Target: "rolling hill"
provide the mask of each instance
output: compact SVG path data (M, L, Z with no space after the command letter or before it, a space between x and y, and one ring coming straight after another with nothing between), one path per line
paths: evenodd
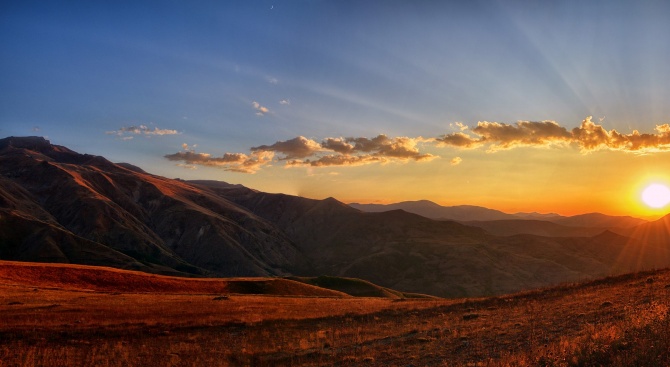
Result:
M9 366L48 366L81 365L127 366L149 361L152 365L311 366L323 365L358 366L442 366L447 361L454 366L666 366L670 361L670 270L628 274L491 298L445 300L355 297L294 281L267 278L243 279L246 284L241 290L230 286L240 279L188 279L77 265L0 262L0 361ZM379 288L358 280L321 277L302 280L356 291L379 292Z

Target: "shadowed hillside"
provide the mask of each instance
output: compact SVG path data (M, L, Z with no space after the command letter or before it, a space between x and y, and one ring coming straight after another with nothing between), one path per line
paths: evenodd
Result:
M279 226L313 262L317 275L323 274L364 279L398 291L424 293L446 297L478 296L507 293L569 281L576 281L636 270L664 267L670 264L670 248L663 243L646 243L642 246L638 240L619 235L601 235L602 229L590 231L591 236L569 237L551 237L532 235L495 236L481 229L449 221L436 221L400 210L375 213L361 212L333 199L315 200L280 194L268 194L242 187L227 187L217 184L199 182L204 186L208 186L218 194Z
M0 258L7 259L76 263L111 266L170 274L188 273L227 276L258 276L288 274L305 266L306 262L287 237L272 225L222 198L179 181L152 175L114 164L99 156L83 155L50 143L42 138L8 138L0 140L0 199L2 216Z

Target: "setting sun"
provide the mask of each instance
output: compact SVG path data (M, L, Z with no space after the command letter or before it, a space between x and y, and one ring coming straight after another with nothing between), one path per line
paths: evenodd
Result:
M651 184L645 188L643 192L641 197L643 202L650 207L655 208L661 208L667 205L670 201L670 190L667 186L660 184Z

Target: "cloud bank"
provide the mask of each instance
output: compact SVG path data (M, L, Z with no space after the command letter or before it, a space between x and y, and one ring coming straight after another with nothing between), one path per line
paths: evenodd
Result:
M623 134L613 129L609 130L593 122L591 117L586 117L578 127L568 129L553 121L521 121L511 124L482 121L471 129L461 123L453 124L459 131L433 138L389 137L383 134L372 137L329 137L319 141L301 136L267 145L251 147L249 153L226 153L217 158L207 153L196 153L193 147L183 144L184 151L166 155L167 160L175 161L187 168L202 166L216 167L235 172L254 173L275 161L286 167L326 167L415 162L427 162L440 157L420 149L430 145L434 148L451 147L462 149L483 149L488 153L523 147L578 149L583 155L598 150L609 150L630 152L640 154L670 150L670 124L657 125L653 133L641 133L635 130L629 134ZM453 157L448 162L453 166L462 164L462 157Z
M219 157L214 157L207 153L197 153L191 150L186 150L172 154L168 154L163 157L171 161L184 162L176 164L179 166L192 169L199 165L204 166L221 168L227 171L245 173L256 173L262 166L271 162L273 157L273 153L267 152L256 153L249 155L241 153L226 153Z
M234 172L255 173L263 166L268 165L274 161L282 163L287 167L311 166L316 167L339 166L357 166L376 163L406 162L410 161L425 162L438 157L428 153L422 153L416 145L427 140L420 138L397 137L391 138L382 134L372 138L359 137L335 138L327 138L320 142L301 136L284 141L278 141L270 145L263 145L250 148L250 154L238 153L226 153L219 157L214 157L208 153L197 153L186 144L182 145L183 151L163 156L169 160L178 162L182 165L186 164L190 167L196 165L215 167Z
M534 122L530 121L520 121L514 124L508 124L493 122L479 122L477 126L471 130L471 134L460 132L448 134L435 138L435 142L440 146L450 146L462 148L475 148L486 146L488 152L492 152L526 146L537 147L564 146L568 145L576 147L584 154L598 150L610 150L643 153L665 151L670 149L670 125L666 124L655 126L655 133L640 133L636 130L629 134L623 134L613 129L609 131L602 126L593 122L591 117L586 117L579 126L569 130L553 121Z

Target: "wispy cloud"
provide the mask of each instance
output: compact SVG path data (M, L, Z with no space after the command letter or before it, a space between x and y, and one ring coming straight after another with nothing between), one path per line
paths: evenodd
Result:
M261 105L257 101L253 101L252 104L253 108L257 111L256 114L256 115L263 116L271 111L268 108Z
M641 153L670 150L670 124L657 125L654 133L640 133L636 130L629 134L623 134L613 129L608 131L602 125L594 123L591 117L586 117L578 127L569 130L553 121L534 122L530 121L520 121L514 124L509 124L494 122L481 122L468 134L461 132L451 133L435 138L437 144L443 146L451 146L463 148L474 148L486 146L488 152L492 152L525 146L542 147L557 146L576 146L583 154L603 149Z
M292 102L288 99L282 99L278 102L282 105L290 105L291 103Z
M265 78L267 79L266 80L271 84L275 84L275 85L279 83L279 81L278 79L274 77L269 76Z
M458 165L462 162L462 158L458 157L453 157L455 158L451 159L450 164L453 165Z
M137 126L126 126L122 127L117 130L113 131L106 131L105 134L111 135L115 135L119 137L123 140L129 140L138 135L151 136L173 135L180 134L177 130L167 129L162 129L155 127L152 129L145 125L141 125Z

